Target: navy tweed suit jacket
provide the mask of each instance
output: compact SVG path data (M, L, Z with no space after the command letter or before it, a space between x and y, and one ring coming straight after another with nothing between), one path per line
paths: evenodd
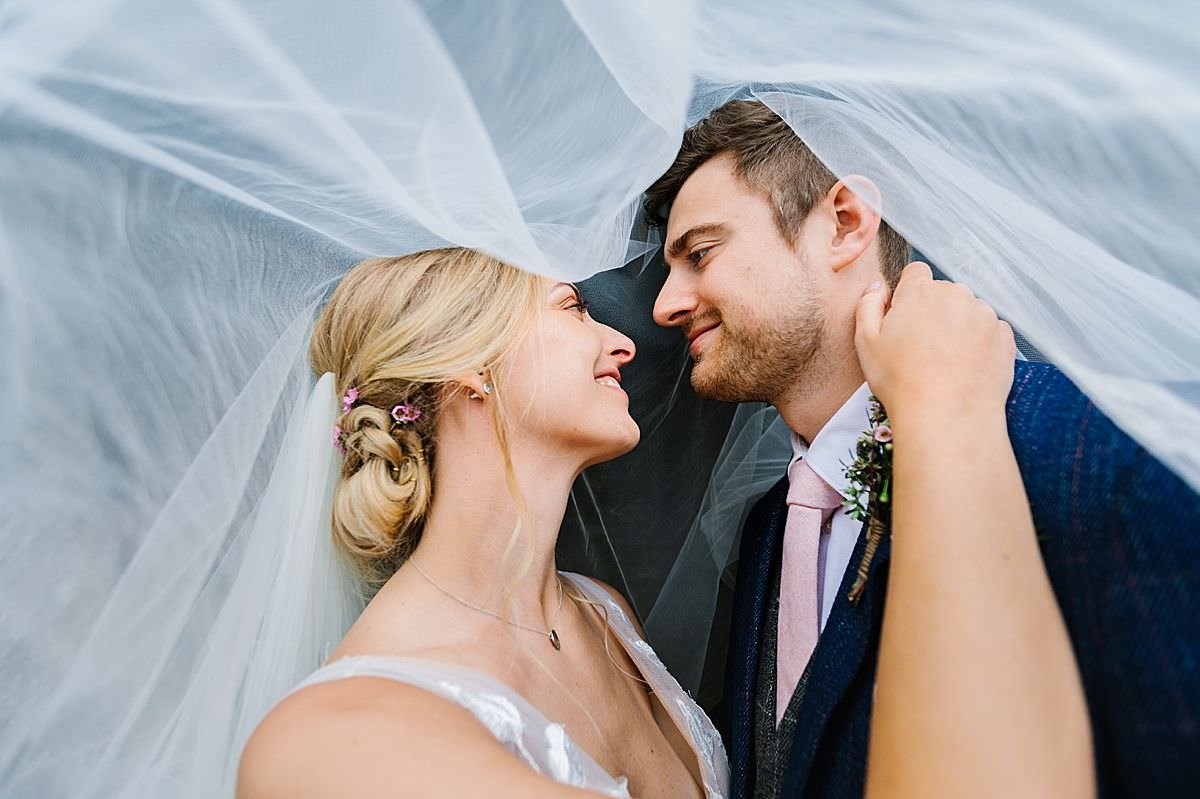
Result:
M1009 431L1031 505L1041 551L1079 661L1092 724L1101 797L1195 795L1200 781L1200 496L1111 423L1062 373L1049 365L1019 362L1007 407ZM856 606L845 598L866 540L861 536L812 661L783 785L783 797L862 797L876 665L890 549L886 539L876 554L866 592ZM743 799L754 794L754 707L759 644L767 604L770 569L778 558L786 514L786 476L753 507L742 533L723 711L732 775L732 797Z

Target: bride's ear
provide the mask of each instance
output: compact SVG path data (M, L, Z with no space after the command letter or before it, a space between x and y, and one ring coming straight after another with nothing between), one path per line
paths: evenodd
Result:
M485 373L468 372L454 378L450 383L464 396L471 401L481 401L492 392L492 388Z
M877 186L867 177L852 175L838 181L828 192L826 199L834 219L834 234L830 244L831 267L837 271L857 261L876 238L881 221L881 195Z

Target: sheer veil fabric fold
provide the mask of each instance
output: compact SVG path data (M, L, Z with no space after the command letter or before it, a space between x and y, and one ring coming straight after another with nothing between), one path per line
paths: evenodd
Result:
M684 128L730 97L758 97L774 108L839 176L865 175L881 188L883 215L943 271L988 300L1113 419L1191 484L1200 488L1200 142L1200 12L1193 3L1164 2L1100 8L1075 2L937 3L638 2L358 3L120 0L96 3L11 0L0 9L0 516L6 555L0 561L0 781L13 796L206 796L229 793L238 745L269 705L314 667L354 614L359 599L329 550L327 495L335 472L328 432L335 401L327 379L309 375L306 339L317 307L355 260L451 243L482 248L532 271L586 283L599 313L633 331L640 353L627 378L645 440L628 462L598 466L581 479L567 513L563 567L601 577L630 595L658 652L687 688L701 690L720 583L727 578L744 509L783 473L788 436L771 410L700 402L690 392L683 342L647 321L662 262L637 210L640 192L670 164Z

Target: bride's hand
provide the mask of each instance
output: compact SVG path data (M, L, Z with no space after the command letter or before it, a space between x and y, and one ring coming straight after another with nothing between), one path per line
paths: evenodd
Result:
M1014 377L1015 343L1010 325L998 319L993 309L961 284L933 280L929 266L918 261L907 265L888 306L887 291L877 284L861 297L857 310L855 344L868 384L892 416L956 414L1002 410Z

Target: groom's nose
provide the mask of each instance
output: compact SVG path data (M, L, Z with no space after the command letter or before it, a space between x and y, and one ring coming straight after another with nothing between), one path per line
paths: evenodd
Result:
M680 275L679 270L668 272L667 278L656 299L652 314L656 323L664 327L679 326L693 313L697 305L694 293L686 280Z

